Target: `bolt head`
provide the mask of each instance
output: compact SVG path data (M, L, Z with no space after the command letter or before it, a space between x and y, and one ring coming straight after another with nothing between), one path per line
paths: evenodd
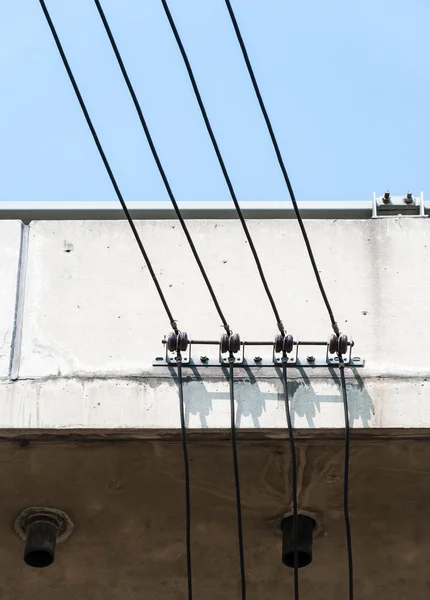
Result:
M311 355L309 356L307 356L307 360L310 364L311 363L315 362L315 357Z

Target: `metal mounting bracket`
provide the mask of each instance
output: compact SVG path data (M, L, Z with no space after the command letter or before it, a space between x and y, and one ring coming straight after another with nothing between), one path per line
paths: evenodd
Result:
M364 361L361 357L351 355L355 343L351 340L348 344L347 352L340 359L338 355L330 353L327 342L317 341L294 341L293 351L285 355L276 352L273 342L261 341L248 341L241 342L240 349L234 356L234 366L241 368L279 368L286 362L288 368L338 368L341 362L347 367L364 367ZM192 358L192 349L197 346L219 346L219 342L211 340L191 340L188 344L187 350L181 353L181 362L184 367L195 368L215 367L224 368L229 365L229 353L222 354L218 349L218 358L208 356L200 354L198 358ZM178 358L175 352L168 352L166 338L162 342L165 347L165 355L156 357L153 363L153 367L163 367L174 366L178 364ZM263 358L255 355L252 359L245 358L245 349L250 346L259 347L272 346L271 358ZM305 357L299 357L301 347L325 347L325 358L316 358L310 354Z
M424 195L422 191L419 197L414 197L410 191L404 196L391 196L390 192L388 191L378 198L374 192L372 207L372 218L405 217L428 217L425 213Z

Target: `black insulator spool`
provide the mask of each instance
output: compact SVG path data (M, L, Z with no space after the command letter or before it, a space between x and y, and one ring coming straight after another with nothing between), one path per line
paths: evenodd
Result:
M220 349L222 354L223 354L229 351L229 337L227 333L223 333L225 334L222 334L220 342Z
M171 332L168 337L167 342L167 347L169 352L175 352L177 349L177 335L175 332Z
M283 337L281 334L277 334L275 338L275 351L276 353L280 353L282 351L283 347Z
M178 336L178 350L181 351L186 351L188 347L188 336L186 332L180 332Z
M290 353L293 349L294 343L293 336L290 334L289 334L285 336L284 344L284 348L285 352Z
M343 355L344 354L347 352L348 344L348 337L345 335L341 335L339 339L339 354Z
M293 350L294 342L293 336L290 333L284 336L281 334L277 334L275 338L275 352L277 353L284 352L289 353Z
M329 352L332 354L336 353L338 350L338 339L336 335L334 334L333 333L330 337L329 344Z
M237 353L240 349L240 338L239 334L229 334L225 333L221 336L220 345L220 349L222 354L229 352L233 353Z
M239 334L236 333L230 336L230 352L235 353L239 352L240 348L240 338Z

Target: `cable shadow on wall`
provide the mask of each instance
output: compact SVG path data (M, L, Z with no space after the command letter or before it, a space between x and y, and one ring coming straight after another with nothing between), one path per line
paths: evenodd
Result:
M325 394L317 393L308 375L306 369L299 367L295 369L301 374L301 380L292 380L288 382L293 424L296 416L305 417L309 428L316 428L314 420L317 414L324 411L324 404L343 404L341 393L341 383L338 369L330 367L328 369L332 379L315 379L314 382L331 384L333 381L336 385L336 394ZM375 411L373 401L365 386L363 381L356 368L346 367L347 380L348 404L351 427L357 422L364 428L369 428Z
M334 368L328 368L331 378L310 379L307 370L303 368L292 367L288 370L293 377L300 373L300 379L289 379L288 386L293 426L296 425L297 417L306 417L307 428L316 428L315 419L319 413L323 413L328 404L342 405L342 401L339 372ZM260 419L269 410L273 413L273 407L269 405L274 402L280 406L284 416L284 397L280 370L276 369L279 379L272 376L266 378L251 368L237 368L236 395L236 427L243 427L243 420L251 419L253 428L265 428ZM201 429L211 428L208 419L213 411L217 409L216 403L222 401L226 407L226 427L228 418L229 390L227 386L228 378L228 369L220 369L225 378L215 377L213 370L210 374L195 367L188 367L184 374L185 389L184 394L187 428L190 423L190 417L198 415ZM347 384L351 425L358 424L364 428L369 428L374 414L374 403L356 369L347 367ZM317 389L326 384L330 389L330 393L322 393ZM173 367L168 369L176 380L178 371ZM268 384L275 389L268 391L261 389ZM333 389L333 381L337 387Z

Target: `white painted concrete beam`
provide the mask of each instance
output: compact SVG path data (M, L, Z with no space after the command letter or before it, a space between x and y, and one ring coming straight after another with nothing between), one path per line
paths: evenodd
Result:
M27 429L31 431L80 430L90 429L100 431L115 430L129 435L144 430L170 431L180 429L179 404L177 382L171 378L125 379L77 379L55 378L39 380L23 380L0 384L0 430ZM430 427L430 381L379 379L362 380L350 377L347 382L351 426L357 429L426 429ZM302 430L335 429L344 427L344 413L338 380L316 379L305 382L299 378L290 380L289 389L294 427ZM238 428L287 431L283 390L280 379L258 381L240 380L235 382L236 422ZM230 425L229 386L227 380L187 380L184 389L187 426L191 429L228 429Z
M179 428L177 387L168 372L152 366L154 358L162 353L161 338L169 332L169 324L150 277L126 223L118 221L44 221L30 224L27 273L22 283L22 345L15 348L16 382L10 383L7 368L1 375L0 427L41 429L90 428L129 430ZM427 397L430 374L430 272L427 266L430 258L429 219L394 218L383 220L318 220L306 222L321 274L341 330L355 338L354 352L366 360L365 368L348 376L352 424L356 428L426 428L430 425ZM188 225L230 325L245 339L273 340L277 327L239 223L231 220L194 220ZM326 340L332 331L296 222L289 220L249 220L249 226L285 325L297 338ZM218 339L223 330L177 221L138 221L138 228L175 317L192 338ZM291 371L295 427L302 428L343 428L343 414L338 385L331 373L307 371L307 378ZM286 428L280 383L273 372L254 370L255 382L238 373L238 425L243 428L278 429ZM189 380L185 387L190 428L228 428L228 385L218 372L200 371L201 381ZM13 292L10 303L15 308L17 270L15 266ZM258 348L258 354L269 357L270 348ZM216 355L216 348L206 347L201 352ZM316 348L312 352L318 357L325 350ZM20 244L14 258L17 266Z

